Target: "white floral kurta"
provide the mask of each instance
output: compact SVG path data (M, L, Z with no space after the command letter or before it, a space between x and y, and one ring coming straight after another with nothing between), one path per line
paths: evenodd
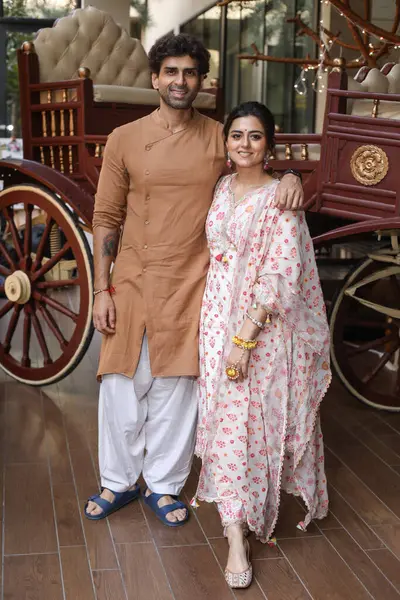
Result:
M278 516L281 489L302 497L308 510L302 526L306 527L313 518L322 518L327 515L328 501L324 464L323 444L318 408L331 380L329 364L329 331L311 240L303 212L283 212L272 206L277 185L274 181L244 196L235 208L231 185L234 174L220 180L207 221L206 230L211 256L210 266L202 306L200 330L200 375L196 391L199 403L199 419L196 452L202 459L202 468L196 497L201 500L218 502L224 525L239 519L245 521L262 541L267 541L273 532ZM255 301L272 313L272 320L258 336L258 347L251 352L248 378L242 383L229 381L225 375L226 360L232 348L232 336L239 332L247 311ZM229 261L220 260L223 253Z

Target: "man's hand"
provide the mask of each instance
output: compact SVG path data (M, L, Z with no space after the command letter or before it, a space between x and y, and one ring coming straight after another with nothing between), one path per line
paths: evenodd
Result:
M281 181L276 190L275 206L282 210L291 210L293 211L302 209L304 202L304 192L300 178L292 174L287 174L282 177Z
M94 326L98 331L104 335L115 334L116 312L114 302L109 293L105 291L96 295L94 302L93 315L93 320Z

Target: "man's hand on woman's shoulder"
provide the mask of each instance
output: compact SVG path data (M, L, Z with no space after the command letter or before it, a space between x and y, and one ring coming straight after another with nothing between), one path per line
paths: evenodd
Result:
M302 210L304 203L304 190L300 178L296 175L290 173L283 176L276 190L275 202L275 206L283 210Z

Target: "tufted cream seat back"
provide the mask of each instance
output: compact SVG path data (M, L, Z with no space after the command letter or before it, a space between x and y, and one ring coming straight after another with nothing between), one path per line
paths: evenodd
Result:
M386 76L380 69L375 68L370 69L366 77L361 83L349 78L348 88L353 91L360 91L373 93L392 94L400 94L400 64L396 64L392 68ZM371 117L373 108L373 101L366 99L354 99L348 103L347 112L353 115ZM382 118L386 118L400 120L400 102L382 101L379 104L377 116Z
M90 68L91 78L95 84L145 88L151 89L151 79L147 56L139 40L130 37L126 31L114 21L110 15L94 7L89 6L83 9L77 9L71 14L56 21L53 27L40 30L35 40L35 49L39 59L40 78L41 82L70 80L78 78L78 68L83 67Z

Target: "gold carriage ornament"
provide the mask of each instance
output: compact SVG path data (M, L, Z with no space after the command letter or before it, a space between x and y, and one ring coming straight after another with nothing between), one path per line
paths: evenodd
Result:
M363 145L356 149L351 158L350 163L352 174L355 179L362 184L368 186L372 186L378 184L387 174L389 167L389 163L387 155L384 150L374 145Z

